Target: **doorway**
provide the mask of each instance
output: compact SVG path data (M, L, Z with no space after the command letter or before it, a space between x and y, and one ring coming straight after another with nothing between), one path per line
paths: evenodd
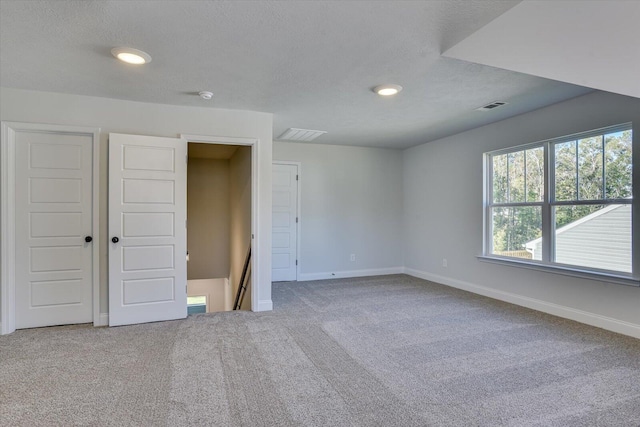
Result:
M233 310L245 259L251 244L252 180L251 147L247 146L209 143L188 142L187 189L187 292L189 313L224 311ZM250 269L246 288L239 305L239 309L251 309Z
M257 228L258 216L256 190L258 186L257 139L182 135L178 138L158 137L109 133L109 140L109 326L186 318L188 312L187 300L187 186L188 142L249 146L250 155L243 160L250 165L250 203L248 213L250 224L242 240L259 249ZM239 281L236 272L243 256L236 250L231 253L231 264L229 279L232 292ZM246 304L256 311L264 309L257 300L257 285L253 282L250 287ZM251 272L259 271L259 254L257 249L250 261Z

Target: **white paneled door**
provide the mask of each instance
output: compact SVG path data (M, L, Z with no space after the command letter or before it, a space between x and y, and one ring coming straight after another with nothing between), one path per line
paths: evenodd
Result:
M94 246L92 232L92 200L93 134L56 132L33 129L35 131L21 130L15 132L15 251L15 328L27 328L66 324L93 322L93 269L92 262Z
M272 281L292 281L297 280L297 234L298 214L297 210L298 202L298 166L294 164L273 164L272 207Z
M187 314L186 289L186 164L187 144L183 139L117 134L109 134L109 325L113 326L185 318Z

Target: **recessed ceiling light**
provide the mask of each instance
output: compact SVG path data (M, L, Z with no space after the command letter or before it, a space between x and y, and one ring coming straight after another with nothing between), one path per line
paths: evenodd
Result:
M396 94L402 90L402 86L394 84L388 84L386 85L381 85L374 88L373 91L379 95L384 96L391 96Z
M140 65L145 64L151 62L152 59L150 55L140 50L131 48L123 47L118 47L111 50L112 55L118 59L124 62L136 65Z

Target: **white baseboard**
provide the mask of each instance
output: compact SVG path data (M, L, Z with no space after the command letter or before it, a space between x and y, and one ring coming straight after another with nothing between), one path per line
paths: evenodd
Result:
M272 300L259 300L257 306L256 312L268 311L272 311L273 309L273 305Z
M471 283L409 268L404 269L405 274L456 288L539 311L604 329L636 338L640 338L640 325L561 305L502 291Z
M371 276L398 274L402 274L404 271L404 267L390 267L392 268L373 269L342 271L332 272L310 273L301 273L298 277L298 281L305 281L320 280L342 278L364 277Z
M99 318L97 322L94 322L94 326L96 327L101 326L108 326L109 324L109 314L107 313L100 313L99 316Z

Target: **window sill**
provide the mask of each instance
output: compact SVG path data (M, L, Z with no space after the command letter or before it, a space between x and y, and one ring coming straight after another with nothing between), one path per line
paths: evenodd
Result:
M624 285L629 286L640 287L640 280L633 278L629 275L606 272L582 270L578 268L555 265L543 264L539 262L516 259L491 255L481 255L477 257L479 261L500 264L515 267L525 268L557 274L604 282Z

